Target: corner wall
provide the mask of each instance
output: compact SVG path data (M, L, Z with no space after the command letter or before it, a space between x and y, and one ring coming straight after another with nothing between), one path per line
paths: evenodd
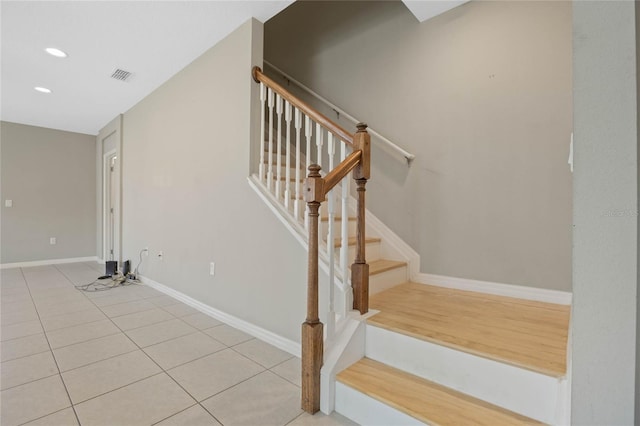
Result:
M95 136L6 122L0 122L1 154L1 251L0 264L96 256L96 240L95 235L96 201ZM13 207L5 207L6 199L13 200ZM56 237L56 245L49 244L52 237Z
M256 86L251 77L252 65L262 65L262 24L251 19L124 114L123 123L123 256L137 265L140 249L150 247L149 257L145 257L140 271L143 275L213 307L296 342L300 341L300 325L304 319L306 271L306 252L288 232L249 186L251 124L257 121L252 115L258 100ZM209 276L209 262L215 262L215 276Z
M639 418L633 419L636 401L638 306L638 116L635 3L631 2L575 1L573 21L574 43L574 206L572 340L572 425L625 425L638 424Z
M420 24L400 1L310 1L295 3L265 24L265 59L417 156L409 168L404 160L380 147L380 141L372 138L372 178L367 187L367 207L421 255L421 271L425 273L566 291L571 291L571 175L567 162L571 130L571 2L470 2ZM342 119L344 128L355 130L354 124ZM336 118L330 108L327 116Z

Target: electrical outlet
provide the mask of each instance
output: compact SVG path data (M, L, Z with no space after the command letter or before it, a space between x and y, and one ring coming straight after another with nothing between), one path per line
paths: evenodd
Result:
M214 276L215 274L215 262L210 262L210 267L209 272L211 276Z
M148 256L149 254L149 248L148 246L146 247L142 250L142 252L144 256Z
M12 200L10 199L6 199L5 202L5 207L12 207Z
M56 237L51 237L50 240L50 245L56 245L57 242Z
M157 256L159 260L163 260L163 251L159 251L157 255Z

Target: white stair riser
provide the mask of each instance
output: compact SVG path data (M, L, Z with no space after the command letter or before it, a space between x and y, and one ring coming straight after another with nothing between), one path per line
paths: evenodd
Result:
M335 391L335 411L361 425L382 426L416 426L425 424L416 419L354 389L342 383L337 381Z
M355 236L356 232L357 222L354 220L348 220L348 236ZM328 233L329 223L328 219L324 221L321 221L320 232L325 240ZM339 238L341 234L341 225L342 227L341 221L335 219L334 224L334 234L336 238ZM329 215L320 215L323 217L327 217Z
M491 360L373 326L366 325L366 347L365 352L367 357L424 378L506 409L549 424L556 423L556 409L563 379L559 379L507 364Z
M373 275L370 276L369 281L369 294L372 295L405 282L408 280L408 273L407 266L401 266L403 267L396 268Z
M365 254L367 262L369 262L380 259L380 249L381 245L379 241L374 243L366 243ZM349 246L348 253L349 265L353 264L355 260L356 250L355 245L353 246ZM336 255L339 259L341 255L342 248L336 248Z

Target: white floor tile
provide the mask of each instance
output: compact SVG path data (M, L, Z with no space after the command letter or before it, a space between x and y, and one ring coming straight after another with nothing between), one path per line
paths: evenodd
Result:
M247 379L261 372L264 368L230 349L226 349L175 368L167 372L195 398L200 401L218 393Z
M76 368L119 355L137 350L138 348L124 333L119 333L63 347L58 349L54 349L54 354L61 372L67 371Z
M45 337L44 333L40 333L20 338L18 338L7 341L1 343L0 355L0 359L2 362L35 354L51 350Z
M71 405L59 374L51 377L32 382L0 392L0 400L2 405L2 409L0 413L0 423L3 426L12 426L21 424L44 416L58 411Z
M52 348L54 349L70 345L105 336L121 332L110 320L102 320L80 325L51 331L46 333Z
M293 357L290 353L281 350L269 344L257 339L253 339L235 346L234 345L233 349L268 369L273 367Z
M198 332L164 342L144 348L145 352L164 369L166 370L227 348L226 346L212 338L202 333Z
M101 361L62 373L62 377L73 403L77 404L103 394L156 374L162 371L146 354L139 350Z
M195 333L197 330L179 319L175 319L155 324L138 328L125 332L139 347L145 347L166 341L171 339L189 334Z
M212 337L228 346L233 346L246 341L253 339L253 337L237 329L227 325L221 325L215 327L204 330L204 332Z
M285 425L294 419L302 413L300 406L300 389L287 381L268 371L266 371L258 375L202 402L203 406L219 420L222 424L231 426L238 425Z
M169 377L164 372L77 405L76 411L82 425L87 426L143 425L151 425L181 411L194 404L194 400Z
M2 362L0 369L1 373L0 386L2 390L17 386L47 377L58 374L58 369L52 354L50 351L44 352L8 361Z
M129 314L112 318L112 321L120 328L125 331L169 320L174 318L174 316L167 312L159 308L155 308L153 309Z
M212 415L199 405L195 405L155 425L158 426L223 426L215 420Z

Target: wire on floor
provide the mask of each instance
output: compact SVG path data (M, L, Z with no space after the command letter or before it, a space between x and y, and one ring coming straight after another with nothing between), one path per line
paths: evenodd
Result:
M131 285L137 285L142 283L138 279L134 279L128 278L119 273L113 276L106 279L98 279L90 283L81 285L75 286L76 289L87 292L92 292L105 291L113 289L113 288Z

